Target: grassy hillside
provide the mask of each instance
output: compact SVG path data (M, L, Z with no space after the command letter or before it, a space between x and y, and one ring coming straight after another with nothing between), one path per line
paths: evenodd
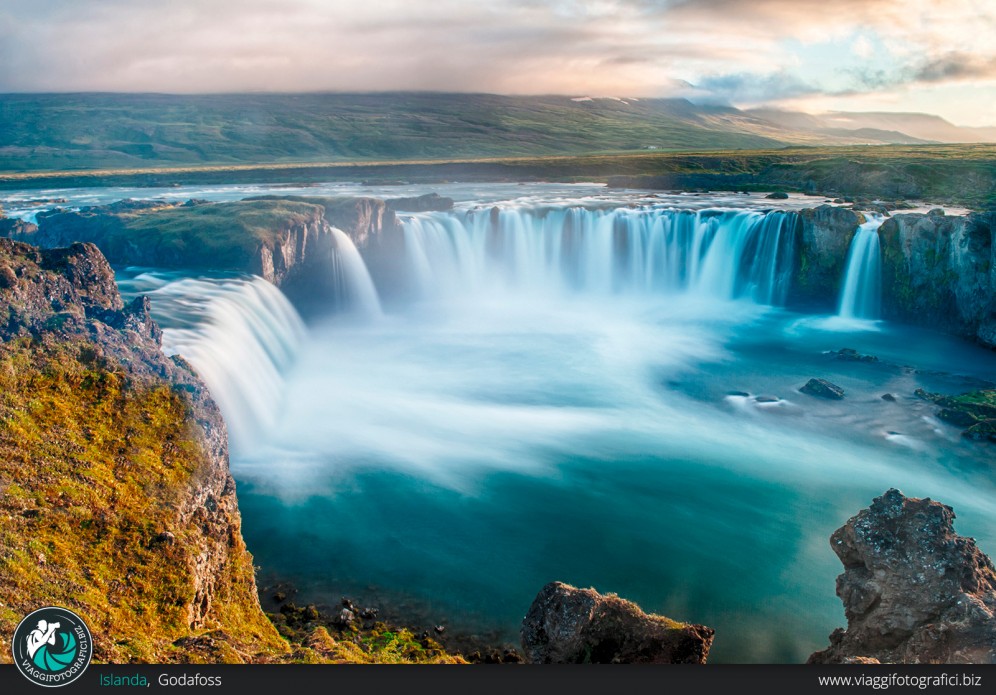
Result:
M508 156L630 151L645 149L757 148L781 144L784 132L731 108L697 107L682 99L617 101L608 98L577 102L567 97L518 97L491 95L397 93L393 94L179 95L132 94L0 95L0 171L26 171L204 164Z

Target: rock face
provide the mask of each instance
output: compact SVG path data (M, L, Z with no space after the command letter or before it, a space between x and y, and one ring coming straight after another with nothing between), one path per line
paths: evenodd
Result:
M791 304L801 307L814 306L824 308L835 306L843 280L849 248L857 229L866 219L860 214L846 208L824 205L798 212L801 224L801 238L800 249L789 299Z
M810 663L840 663L861 658L893 663L996 663L996 570L988 557L980 551L973 539L958 536L953 529L954 512L950 507L928 499L908 498L894 488L872 502L871 508L862 511L831 536L831 545L846 569L837 579L837 593L843 602L849 627L831 633L829 649L811 655Z
M812 378L804 386L799 389L802 393L816 397L834 400L842 400L845 396L845 392L838 386L824 379L818 378Z
M285 196L265 196L226 203L147 201L124 200L107 206L85 207L77 211L55 210L38 215L39 227L5 219L0 227L0 235L49 248L66 247L77 242L94 243L112 264L163 268L227 270L256 273L281 288L299 306L324 303L338 288L332 268L338 250L333 228L341 229L357 247L376 253L385 235L393 237L395 245L401 236L394 213L384 201L372 198L336 198ZM430 195L408 201L427 209L441 209L450 200Z
M388 199L385 201L389 209L394 211L405 212L447 211L453 208L454 202L451 198L439 196L437 193L430 193L415 197L408 197Z
M885 221L879 231L882 253L883 317L926 326L972 338L989 347L996 347L996 245L993 240L996 227L996 212L955 216L932 214L898 214Z
M34 235L37 231L37 226L19 219L0 218L0 237L4 237L28 243L32 242Z
M42 249L0 238L0 412L0 490L13 482L30 496L23 502L14 495L0 495L0 511L8 514L10 535L0 539L0 587L10 587L16 594L3 596L6 613L22 615L42 600L79 609L93 628L97 658L107 661L182 659L167 643L209 628L222 630L230 640L224 660L239 661L261 652L277 653L285 648L259 607L251 561L241 536L241 522L228 462L227 431L220 412L201 381L181 358L167 358L161 351L161 335L144 296L124 307L108 262L93 244L75 244L66 249ZM20 561L20 548L7 546L11 538L43 538L67 520L72 518L75 543L60 542L41 573L6 572ZM142 639L135 642L135 628L140 623ZM32 579L28 586L17 585L25 575ZM65 490L56 500L48 491Z
M602 595L592 589L579 589L556 581L547 585L539 592L523 622L521 632L522 645L528 661L535 663L680 663L705 664L714 636L714 630L705 626L681 624L664 617L646 614L635 604L612 595Z

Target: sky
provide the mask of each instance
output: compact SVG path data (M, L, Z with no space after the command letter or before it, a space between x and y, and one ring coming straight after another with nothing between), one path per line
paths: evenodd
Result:
M938 114L961 126L994 126L996 118L996 0L489 0L480 3L469 0L2 0L0 10L0 92L75 91L240 92L417 90L636 97L686 97L696 101L748 107L766 106L807 111L914 111Z

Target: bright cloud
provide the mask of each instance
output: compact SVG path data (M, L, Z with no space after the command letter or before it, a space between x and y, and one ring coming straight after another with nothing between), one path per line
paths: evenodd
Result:
M151 91L184 92L337 90L347 91L420 90L661 96L680 94L741 105L820 104L836 110L860 107L911 109L938 95L947 95L932 110L965 125L992 124L996 74L996 4L989 0L546 0L492 0L486 4L456 0L94 0L6 0L0 7L0 91Z

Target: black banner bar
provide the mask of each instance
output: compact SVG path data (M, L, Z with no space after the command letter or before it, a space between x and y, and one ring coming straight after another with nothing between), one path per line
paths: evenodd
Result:
M968 695L993 692L996 687L996 665L893 666L885 665L814 666L799 665L617 666L568 666L472 665L468 666L272 665L229 666L223 665L92 665L79 680L64 687L66 693L191 692L291 695L297 693L397 693L406 695L417 693L473 695L541 693L551 695L563 693L769 693L776 694L837 693L909 693L958 692ZM13 695L63 691L43 688L26 680L12 665L0 665L0 694Z

